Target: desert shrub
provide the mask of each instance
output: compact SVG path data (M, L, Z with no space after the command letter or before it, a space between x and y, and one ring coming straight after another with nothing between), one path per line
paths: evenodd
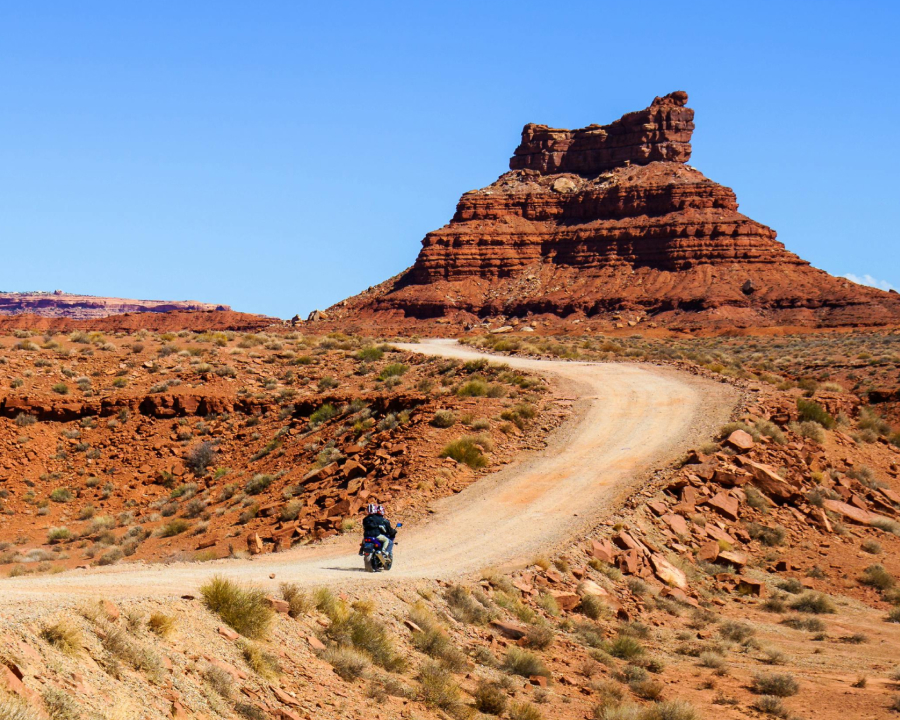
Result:
M498 684L482 680L477 686L474 695L474 701L475 707L479 712L491 715L500 716L506 711L507 705L507 696L505 692Z
M527 631L525 637L528 646L540 650L544 650L550 647L553 643L555 639L555 633L552 628L544 624L532 625Z
M103 647L115 657L122 660L130 665L135 669L147 672L152 675L156 675L160 672L161 664L159 658L153 651L130 638L124 628L112 627L107 629L101 640Z
M643 654L645 650L642 644L635 638L629 635L623 635L621 634L614 639L603 644L602 649L610 655L619 659L628 660L638 657Z
M501 419L512 423L521 430L524 430L528 422L536 416L537 410L534 406L528 403L522 403L506 410L501 413Z
M453 412L449 410L437 410L432 419L431 423L434 427L443 428L448 428L455 424L456 418Z
M542 593L538 598L537 603L545 612L554 617L558 617L561 613L559 605L555 598L550 593Z
M16 415L15 424L20 427L25 427L30 426L38 422L38 417L22 412Z
M231 674L219 667L210 664L205 670L203 676L204 681L218 694L224 698L228 699L232 696L234 680Z
M105 553L97 560L97 564L103 566L111 565L116 563L124 557L124 553L122 549L118 548L112 548Z
M444 597L448 604L452 615L459 621L471 624L483 625L490 621L493 615L489 609L475 598L467 589L460 585L452 585L444 592Z
M865 568L859 579L861 583L878 589L883 591L891 588L895 584L895 580L891 574L880 564L874 564Z
M836 422L834 418L818 403L812 400L802 398L798 398L797 405L800 421L811 421L816 423L827 429L833 428Z
M761 434L771 438L775 442L782 445L786 440L783 432L777 425L770 421L766 420L758 420L755 425L755 429Z
M861 545L861 549L865 552L876 555L881 553L883 549L880 543L873 539L870 538L863 541Z
M204 474L207 468L212 462L215 456L215 448L212 442L204 441L189 450L185 457L185 463L188 467L195 475L200 476Z
M157 611L152 613L146 622L149 630L160 637L167 638L174 632L175 620L174 616L168 615Z
M53 502L62 503L66 503L70 501L74 498L74 495L70 489L64 487L62 488L57 488L52 491L49 496Z
M51 624L44 626L41 631L40 636L52 646L64 653L70 655L75 655L82 649L83 645L82 637L79 628L67 620L63 619Z
M375 362L381 360L385 352L381 348L374 346L368 346L359 350L355 355L356 358L364 362Z
M726 621L719 626L719 633L725 638L734 642L742 642L748 639L755 634L755 630L747 624L735 621Z
M801 595L790 604L791 608L798 611L813 614L827 614L836 612L834 606L830 599L825 595L821 593L811 592L806 592Z
M820 444L824 442L826 438L825 432L822 426L812 421L804 421L800 423L792 423L789 428L802 437L813 441Z
M759 673L755 675L751 684L751 690L755 693L761 695L767 695L779 697L787 697L795 695L799 690L799 686L796 680L791 674L785 673Z
M53 385L51 389L56 393L63 395L68 394L69 390L68 386L64 383L60 382Z
M302 591L298 585L291 583L281 583L279 587L282 597L289 605L288 615L293 618L296 618L307 613L312 609L313 605L310 598Z
M48 530L47 537L48 543L52 544L69 540L72 536L71 531L65 527L52 527Z
M408 366L401 363L390 363L385 365L379 374L379 379L386 380L390 378L399 377L405 374L408 370Z
M889 611L885 621L895 623L900 623L900 605L896 605Z
M256 474L245 484L245 492L249 495L254 495L259 494L266 490L274 480L274 476L267 474Z
M701 666L715 670L725 669L726 665L725 657L717 653L709 651L700 653L699 660Z
M767 498L754 487L747 485L744 489L747 504L752 508L765 514L768 511L769 505Z
M404 659L396 652L386 627L382 622L358 608L348 612L341 604L335 604L333 613L330 617L332 621L325 634L340 645L350 645L366 654L376 664L390 671L399 671L404 665Z
M261 589L253 587L243 587L221 576L215 576L201 587L200 591L208 608L220 616L224 622L238 632L250 638L257 639L265 637L274 618L273 611L265 599L265 594Z
M699 716L695 708L689 702L681 700L671 700L673 701L658 702L644 708L639 716L640 720L698 720Z
M550 673L539 656L515 646L509 646L503 665L504 669L511 673L525 677L540 676L549 677Z
M785 529L779 526L771 527L754 522L746 523L746 528L748 533L751 538L759 541L763 544L770 547L781 545L783 543L786 533Z
M481 378L474 378L459 386L456 390L456 394L460 397L485 397L488 393L489 387L486 381Z
M309 418L310 425L314 427L319 425L335 417L339 412L335 406L329 403L324 404L311 414Z
M543 716L539 709L530 703L524 702L514 702L510 705L508 714L509 720L543 720Z
M826 625L817 618L789 617L782 620L781 624L785 625L794 629L812 632L822 632L826 630Z
M261 677L268 679L273 679L277 677L281 674L281 667L276 657L255 643L242 641L239 646L245 661L252 670Z
M41 693L41 697L43 701L51 720L79 720L82 716L78 705L74 700L69 693L59 688L51 686L45 686ZM0 710L0 716L5 720L9 717Z
M770 695L763 695L753 702L752 707L758 711L771 716L779 718L788 718L788 712L780 698Z
M173 537L184 532L190 528L190 523L181 518L176 518L160 527L156 534L160 537Z
M599 596L590 594L585 594L582 598L579 608L582 613L588 617L594 620L600 619L607 610L607 606Z
M440 457L449 457L474 469L483 468L488 464L488 459L483 452L491 447L488 439L478 436L465 436L447 444L441 453Z
M368 657L350 647L342 646L333 646L326 649L322 656L325 661L332 665L335 671L342 679L350 681L364 676L371 664Z
M437 707L446 711L459 704L460 693L459 688L449 673L438 663L426 663L420 670L418 675L419 687L419 694L422 701L431 706Z

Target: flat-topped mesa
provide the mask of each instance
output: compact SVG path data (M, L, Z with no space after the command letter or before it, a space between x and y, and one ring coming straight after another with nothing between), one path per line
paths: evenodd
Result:
M677 91L662 97L657 97L647 109L626 114L609 125L592 125L576 130L553 129L545 125L529 124L524 127L521 142L510 162L510 170L529 169L545 174L566 173L594 175L628 164L644 165L654 161L687 162L690 158L694 111L685 106L689 97L685 91Z

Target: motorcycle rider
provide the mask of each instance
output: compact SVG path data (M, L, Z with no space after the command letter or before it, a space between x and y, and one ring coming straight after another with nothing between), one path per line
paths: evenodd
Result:
M385 515L385 511L383 505L372 504L367 505L367 516L362 520L364 534L364 538L375 538L382 544L382 553L392 558L393 542L396 535L396 529L392 527Z

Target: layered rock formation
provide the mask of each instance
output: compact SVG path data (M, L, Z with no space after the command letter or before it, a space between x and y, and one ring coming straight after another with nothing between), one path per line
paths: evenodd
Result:
M77 319L99 318L131 312L212 311L227 311L232 309L226 305L187 301L164 301L109 298L70 294L56 291L54 292L0 293L0 315L30 314L45 317L59 317Z
M777 241L775 231L739 213L734 191L714 182L689 165L694 117L685 92L674 92L610 124L571 131L527 124L506 173L489 187L463 194L451 223L427 235L414 266L400 276L328 310L329 318L380 318L384 320L546 316L658 322L663 325L689 327L817 326L866 325L900 322L900 296L860 286L813 268Z

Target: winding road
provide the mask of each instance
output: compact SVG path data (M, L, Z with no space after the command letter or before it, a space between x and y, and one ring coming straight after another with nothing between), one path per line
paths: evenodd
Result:
M708 437L727 421L739 397L735 388L666 367L627 363L592 363L489 356L450 340L430 340L401 347L414 352L464 359L488 357L516 368L554 377L556 390L574 401L572 417L550 436L546 448L528 453L497 472L487 475L456 495L431 503L434 513L426 523L402 530L393 571L375 575L362 572L357 537L346 537L318 546L309 546L247 560L231 559L204 563L134 564L0 580L0 608L50 599L94 597L121 598L168 597L191 593L215 573L266 586L288 581L307 585L384 584L405 580L448 578L466 575L490 566L505 566L528 561L538 553L548 553L593 528L608 510L649 476L654 469L666 466L681 452Z

